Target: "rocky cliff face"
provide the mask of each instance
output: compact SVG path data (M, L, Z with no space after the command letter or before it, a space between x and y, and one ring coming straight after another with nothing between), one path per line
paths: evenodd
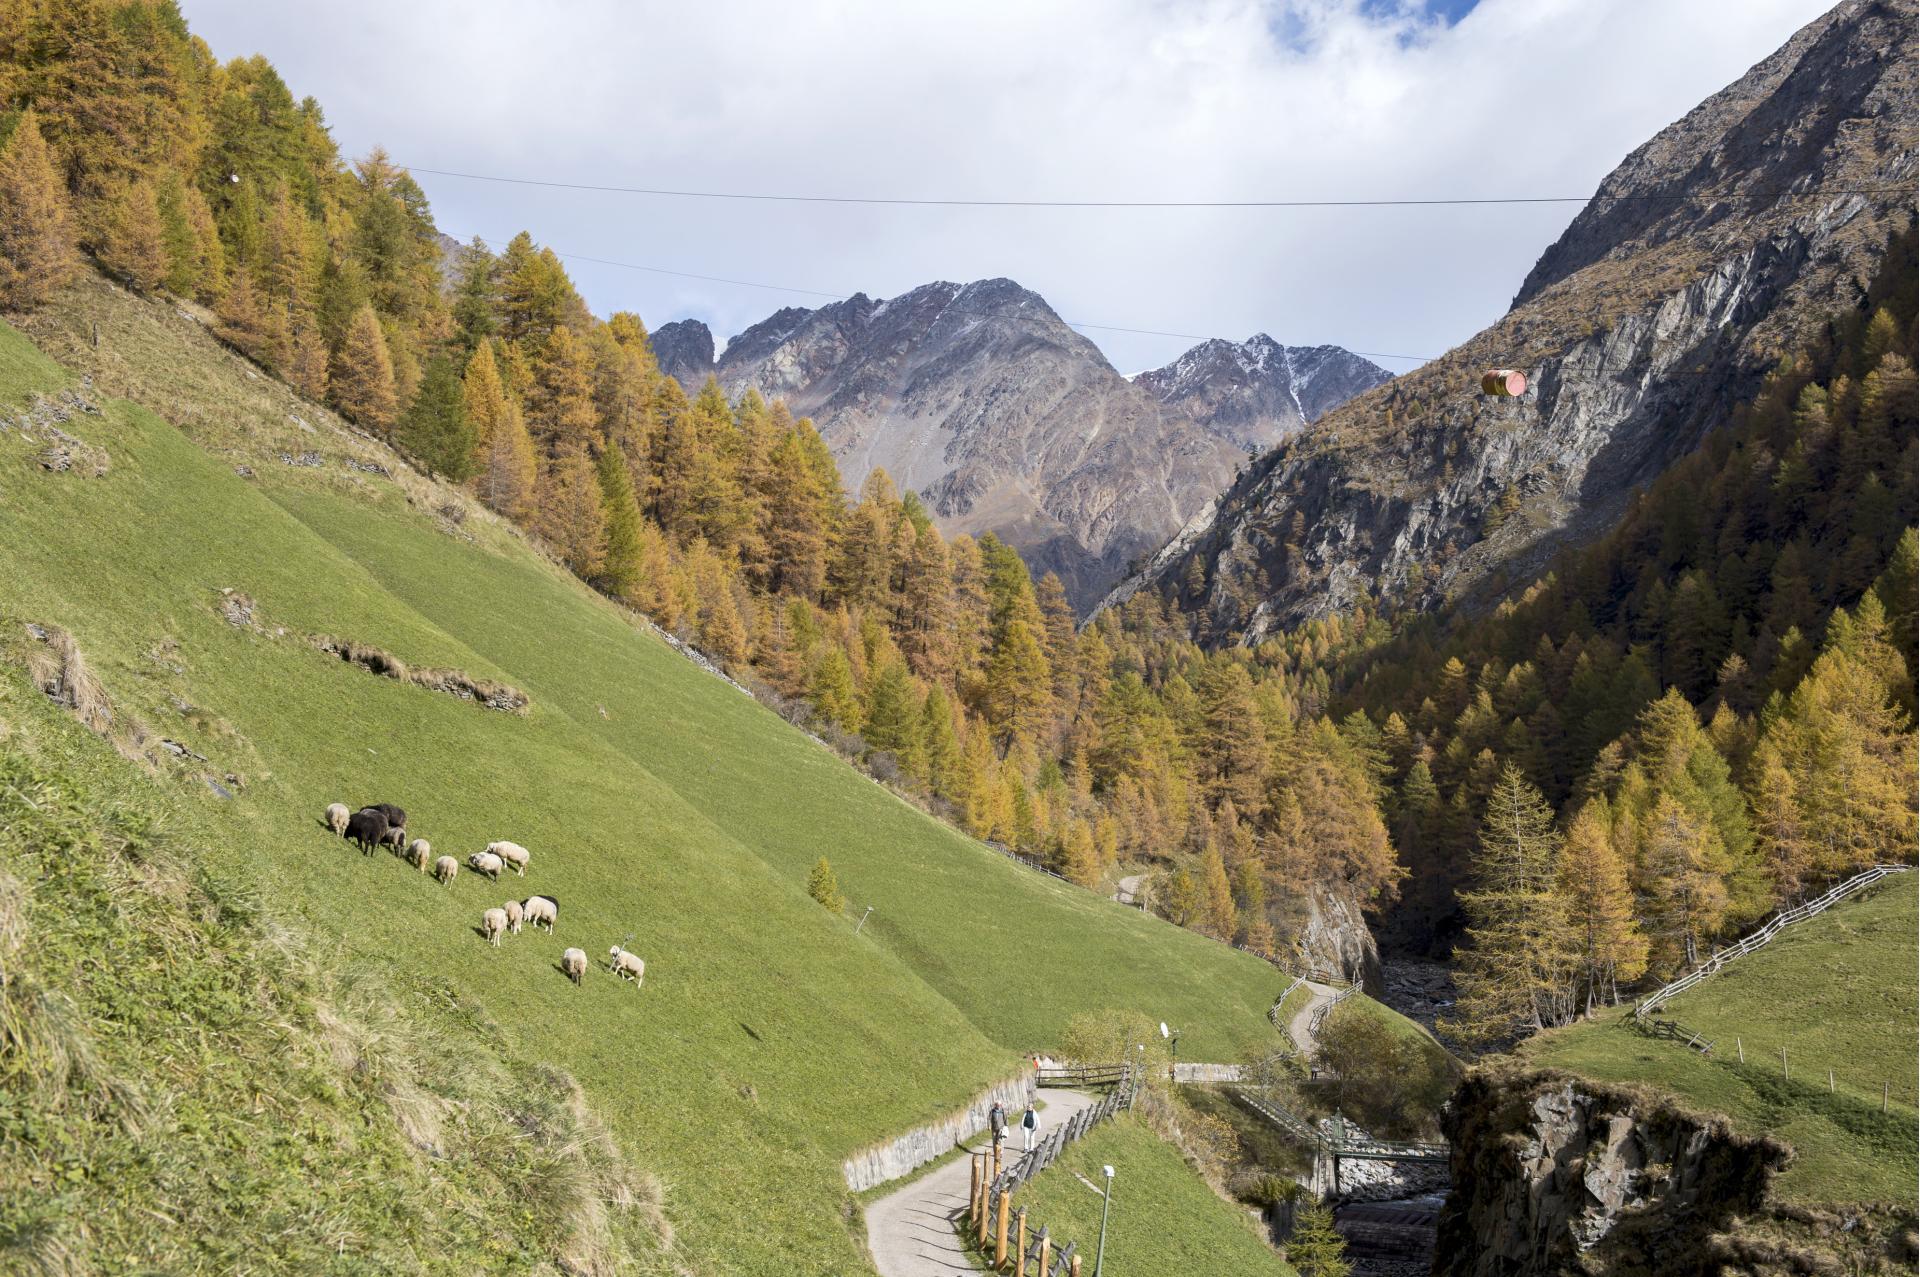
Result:
M876 467L884 467L901 487L919 491L948 532L994 532L1019 548L1035 572L1058 571L1074 604L1085 611L1136 560L1156 547L1234 477L1252 439L1269 443L1385 373L1335 347L1285 349L1265 338L1224 351L1253 351L1236 380L1199 374L1217 361L1196 359L1192 378L1169 377L1165 387L1127 381L1038 295L1007 279L933 284L879 302L861 295L814 310L786 308L730 340L718 360L672 359L655 338L661 362L691 390L714 371L732 396L750 387L815 420L853 489ZM683 323L663 326L675 349L698 352Z
M1786 1147L1770 1139L1748 1139L1734 1133L1723 1119L1697 1116L1659 1100L1557 1074L1481 1069L1467 1075L1446 1116L1454 1189L1440 1215L1435 1277L1537 1277L1578 1272L1646 1272L1671 1277L1718 1274L1731 1255L1724 1237L1736 1220L1763 1211L1772 1177L1790 1157Z
M682 320L664 325L650 334L650 344L662 372L677 379L689 395L697 393L715 367L715 344L711 333L705 324L695 320Z
M1287 347L1260 333L1242 344L1216 339L1201 343L1167 366L1137 375L1133 380L1153 393L1164 405L1194 421L1198 426L1240 447L1262 452L1351 398L1391 379L1391 373L1338 346Z
M1913 0L1849 0L1801 31L1781 50L1626 159L1525 280L1511 312L1438 362L1357 397L1283 443L1110 597L1117 602L1142 587L1167 592L1211 641L1249 638L1380 595L1424 607L1483 595L1536 572L1558 546L1609 525L1635 489L1695 446L1731 403L1750 395L1764 369L1862 291L1891 232L1910 218L1915 170ZM1481 370L1518 366L1532 383L1521 399L1491 399L1478 393Z

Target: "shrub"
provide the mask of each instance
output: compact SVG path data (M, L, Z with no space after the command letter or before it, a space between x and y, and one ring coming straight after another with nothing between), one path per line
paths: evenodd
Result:
M828 859L822 855L813 868L808 879L808 893L823 907L836 914L843 910L845 902Z

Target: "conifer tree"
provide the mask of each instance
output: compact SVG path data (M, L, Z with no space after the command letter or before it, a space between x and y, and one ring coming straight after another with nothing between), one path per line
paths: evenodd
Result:
M534 495L536 531L552 545L572 572L584 579L592 579L600 569L605 546L605 517L601 490L593 462L583 441L568 441L550 463L538 469Z
M956 733L956 723L953 705L943 685L936 681L930 688L922 708L922 738L927 764L928 781L935 793L951 801L959 802L965 799L966 779L963 752Z
M495 511L511 518L523 518L531 508L535 475L533 449L517 407L507 395L496 366L491 344L483 340L469 361L463 381L463 406L477 442L476 482L482 499Z
M1660 795L1643 832L1643 870L1650 884L1647 929L1654 946L1654 966L1662 973L1672 972L1682 962L1689 969L1697 965L1700 939L1718 928L1726 913L1727 899L1725 879L1717 869L1714 840L1708 825L1673 796Z
M810 425L802 421L778 441L769 457L766 502L770 589L810 600L818 599L826 579L828 525L827 506L834 494L821 483L819 474L809 455L809 439L819 442Z
M325 401L329 382L329 359L324 339L316 324L309 322L294 331L292 338L290 361L286 371L287 380L304 396L316 402Z
M0 153L0 307L22 311L39 305L71 278L76 263L73 221L63 186L54 170L34 111L23 113Z
M208 301L217 297L223 286L225 277L224 251L209 207L201 191L177 173L168 173L157 191L168 263L165 285L178 295Z
M627 462L620 450L610 447L602 453L596 465L596 473L604 512L605 544L598 575L594 583L612 597L624 600L631 597L638 583L642 567L642 516L635 495Z
M1200 885L1206 920L1205 930L1219 940L1231 941L1236 931L1237 916L1230 883L1222 853L1210 840L1201 858Z
M1567 928L1553 884L1560 846L1548 807L1517 767L1508 765L1500 774L1489 797L1473 866L1474 889L1462 895L1472 947L1460 959L1457 1017L1448 1027L1470 1041L1495 1041L1523 1026L1539 1029L1551 1021L1565 989Z
M597 448L601 440L593 394L589 352L570 327L563 325L552 330L534 364L534 380L526 398L524 415L538 454L550 458L557 457L569 447Z
M1349 1277L1351 1266L1345 1258L1345 1240L1335 1227L1331 1211L1321 1205L1307 1205L1298 1209L1292 1233L1285 1245L1287 1260L1301 1277Z
M995 646L987 673L986 692L989 719L1003 744L1010 745L1016 740L1036 741L1044 730L1049 715L1051 696L1051 674L1047 660L1026 619L1013 619L1007 625Z
M164 227L154 186L146 180L136 180L127 184L118 191L106 209L97 254L103 265L123 276L142 292L154 291L166 280L169 269Z
M823 854L810 872L807 887L810 896L831 913L838 914L844 909L844 899L829 861Z
M463 483L472 472L474 445L473 431L465 415L462 384L448 355L439 355L431 360L397 433L397 442L431 477L443 476L455 483Z
M354 316L333 364L330 386L334 404L347 418L366 428L385 435L393 427L397 413L393 368L385 334L371 304L363 304Z
M272 366L268 359L270 342L266 323L258 294L247 271L240 267L235 272L219 307L216 332L221 338L252 359Z
M1069 880L1089 888L1097 886L1101 877L1102 867L1092 828L1084 818L1075 817L1069 821L1061 849L1061 870Z
M920 708L916 700L910 677L903 663L891 659L880 670L869 691L862 735L871 748L905 756L910 750L917 732Z
M1589 1015L1602 995L1611 992L1617 1001L1617 984L1639 978L1646 968L1647 945L1636 924L1626 867L1614 840L1603 804L1597 800L1582 807L1570 827L1560 853L1557 880L1561 908L1571 930L1581 969L1586 1011Z
M811 681L811 697L817 711L827 720L850 732L858 731L860 724L859 704L851 668L844 651L838 645L829 645L816 668Z

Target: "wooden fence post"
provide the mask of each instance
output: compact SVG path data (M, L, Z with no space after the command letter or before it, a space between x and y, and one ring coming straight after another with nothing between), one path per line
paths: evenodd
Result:
M1050 1277L1051 1243L1047 1229L1043 1226L1039 1238L1039 1260L1038 1277Z
M1835 1083L1834 1070L1830 1066L1829 1073L1829 1088L1831 1094L1835 1089Z
M1787 1047L1783 1044L1781 1048L1782 1061L1783 1065L1783 1079L1790 1082L1790 1069L1788 1058Z
M993 1175L996 1179L1000 1176L1002 1169L1002 1142L1000 1137L996 1135L993 1140Z
M1744 1063L1744 1054L1743 1045L1740 1038L1736 1036L1736 1047L1740 1063Z
M1081 1277L1082 1262L1080 1256L1076 1254L1071 1258L1069 1266L1069 1271L1070 1277Z
M996 1217L996 1235L993 1265L996 1272L1004 1268L1008 1249L1008 1232L1010 1209L1010 1193L1004 1190L1000 1193Z
M975 1153L970 1156L971 1176L968 1216L970 1225L978 1218L981 1181L981 1162L979 1154Z
M1016 1213L1015 1277L1027 1277L1027 1260L1028 1238L1027 1211L1023 1206Z
M982 1193L982 1208L979 1214L977 1226L977 1243L980 1249L984 1252L988 1240L991 1206L990 1187Z

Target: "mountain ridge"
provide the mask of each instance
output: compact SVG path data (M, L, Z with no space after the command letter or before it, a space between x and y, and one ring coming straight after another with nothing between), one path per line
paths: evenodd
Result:
M948 532L995 533L1020 550L1038 573L1057 572L1077 608L1084 612L1133 561L1160 544L1230 480L1248 454L1292 434L1348 395L1386 380L1389 373L1335 346L1284 347L1262 333L1244 343L1207 341L1165 368L1125 378L1037 293L1003 277L966 282L933 281L884 300L861 293L817 308L785 307L729 339L716 358L706 326L688 319L665 325L654 335L660 363L691 394L711 374L733 397L751 389L815 420L852 490L880 466L904 488L919 491Z

